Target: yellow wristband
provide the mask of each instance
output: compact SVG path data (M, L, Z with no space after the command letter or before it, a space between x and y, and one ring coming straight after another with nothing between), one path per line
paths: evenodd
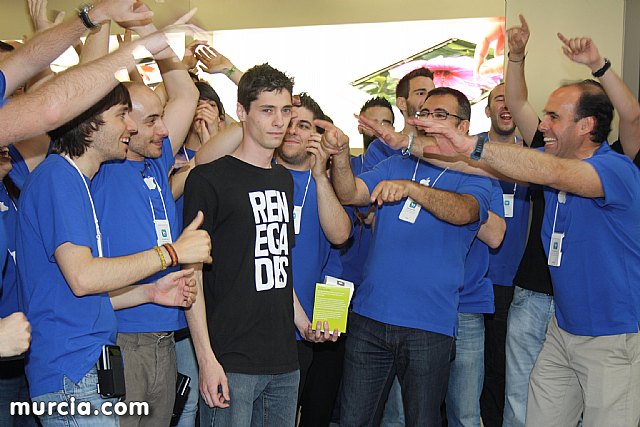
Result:
M166 270L167 266L166 261L163 254L161 249L157 246L154 247L160 259L161 263L161 269L162 271Z
M237 69L235 65L232 65L232 67L224 73L227 77L231 77L233 74Z

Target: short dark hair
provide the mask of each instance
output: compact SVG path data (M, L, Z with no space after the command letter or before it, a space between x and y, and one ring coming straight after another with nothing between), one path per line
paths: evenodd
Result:
M11 45L5 42L1 41L0 42L0 51L4 51L7 52L15 50L15 48Z
M312 113L314 120L324 120L326 116L325 114L317 102L306 92L303 92L296 96L299 101L298 107L304 107ZM316 126L316 130L320 133L324 133L324 129Z
M488 106L492 100L493 94L497 87L503 86L506 84L502 81L496 85L489 93L487 103Z
M238 102L242 105L246 112L249 112L251 102L257 99L261 92L278 92L285 90L292 94L294 81L284 73L272 67L267 62L253 67L246 71L238 83Z
M401 78L398 82L396 88L396 98L402 97L408 99L409 93L410 80L420 76L429 78L433 80L434 75L432 71L425 67L420 67L410 72Z
M445 96L447 95L455 97L457 101L458 107L456 114L464 120L470 120L471 110L470 102L466 96L461 92L455 89L447 87L440 87L434 89L429 92L426 98L427 99L433 96Z
M606 141L611 130L611 123L613 119L614 109L611 102L600 83L591 79L587 79L580 82L565 85L562 87L575 86L581 90L581 94L576 105L574 121L578 121L583 118L590 117L594 117L595 121L595 125L593 129L590 133L592 142L599 143Z
M199 100L207 101L211 101L215 103L218 109L220 116L224 118L225 110L219 96L212 86L206 82L194 82L195 85L199 92Z
M127 105L131 110L131 101L129 93L126 87L120 82L116 87L90 108L75 118L48 133L53 143L52 152L58 154L67 154L72 157L78 157L84 154L92 141L91 137L92 133L98 131L100 127L105 124L102 117L102 113L117 105Z
M364 105L361 107L360 114L362 114L372 107L378 106L379 107L387 108L390 110L392 117L392 122L396 121L395 120L395 116L392 107L391 103L384 97L373 97L366 101Z

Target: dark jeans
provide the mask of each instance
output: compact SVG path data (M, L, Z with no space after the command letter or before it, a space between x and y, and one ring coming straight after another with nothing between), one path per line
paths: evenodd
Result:
M454 338L449 336L422 330L385 324L359 315L352 312L349 317L350 329L345 352L341 416L340 427L346 427L375 425L375 415L385 403L393 377L397 374L401 386L405 416L407 426L441 426L441 418L440 407L445 398L449 376L450 359Z
M494 285L495 314L485 314L485 327L484 382L480 402L481 416L485 427L501 427L503 422L503 416L505 397L505 348L507 329L507 319L514 292L514 286L506 286Z

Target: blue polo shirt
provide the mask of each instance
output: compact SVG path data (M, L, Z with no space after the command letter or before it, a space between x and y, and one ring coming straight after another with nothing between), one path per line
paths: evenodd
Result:
M104 253L106 257L125 256L151 249L158 244L154 218L158 220L168 219L173 241L176 241L181 232L176 212L176 207L168 181L168 173L174 161L170 140L164 138L161 157L142 161L116 161L104 163L92 181L91 188L103 236ZM182 309L174 307L167 307L148 303L139 306L118 310L116 314L118 321L118 332L131 333L173 331L186 327L186 320ZM138 282L139 284L152 283L170 272L179 270L177 266L157 273ZM156 188L150 189L147 184L152 178Z
M394 150L386 144L380 139L376 138L368 147L363 156L363 163L362 172L369 171L382 161L392 156L403 154L401 149Z
M414 157L393 156L380 163L372 170L360 175L371 193L380 181L392 179L411 180L417 163L415 181L427 180L430 187L451 192L471 195L479 202L480 220L463 226L453 225L437 218L422 208L414 224L398 219L406 200L396 203L384 204L377 212L377 218L369 253L364 269L364 278L354 297L353 312L387 324L420 329L453 336L455 331L460 289L463 283L464 263L472 241L481 225L487 218L491 193L491 184L489 179L460 173L455 171L442 169L418 160Z
M83 180L89 184L89 179L81 176L64 158L54 154L47 157L29 176L20 197L18 213L18 227L16 249L17 265L27 267L18 269L18 284L24 310L32 328L32 338L31 347L26 359L26 371L31 397L63 389L63 380L66 375L75 384L96 364L103 344L115 344L117 327L115 315L107 292L79 297L74 295L57 265L54 255L56 249L65 242L90 248L93 256L98 257L96 230L89 196Z
M551 235L555 227L555 232L564 234L560 267L549 266L554 289L557 322L560 328L575 335L592 336L602 336L637 332L640 320L640 171L626 156L615 153L605 141L590 158L584 160L594 168L600 178L604 191L604 198L586 198L566 193L566 202L559 203L557 190L545 188L546 209L542 228L543 245L548 256Z
M341 278L353 282L355 286L359 286L362 281L363 271L363 267L367 257L372 234L372 229L370 225L363 224L358 220L356 220L355 213L358 208L346 207L347 211L352 218L353 224L353 228L352 235L341 251L341 263L343 268L343 272ZM351 157L351 165L354 175L360 175L364 170L364 155ZM363 212L369 208L362 208Z
M461 313L495 313L493 286L492 281L487 275L489 267L489 247L477 237L473 241L470 249L465 261L464 272L464 285L460 295L460 299L458 311ZM490 211L503 218L504 213L503 208L502 189L498 181L491 179L492 191L490 205Z
M328 261L331 249L331 244L327 239L321 227L318 213L317 192L315 181L310 171L303 171L289 170L294 182L293 206L302 206L300 233L295 237L295 244L292 249L292 262L293 284L296 293L301 305L308 317L312 320L316 283L322 283L324 278L322 273ZM296 329L296 340L302 339Z

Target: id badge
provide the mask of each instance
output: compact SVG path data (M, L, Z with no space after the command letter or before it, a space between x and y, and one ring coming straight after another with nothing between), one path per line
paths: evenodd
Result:
M416 220L421 209L421 205L414 201L412 198L408 197L399 216L400 220L413 224Z
M509 218L513 217L514 207L514 194L503 194L503 200L504 216L505 218Z
M294 230L296 235L300 234L301 224L302 206L294 206L293 214L294 224Z
M156 189L156 185L155 180L153 177L146 177L145 176L144 181L149 190L153 190Z
M561 263L562 253L562 242L564 237L564 233L560 233L554 232L551 237L550 244L548 260L548 266L554 266L559 267Z
M157 245L160 246L167 243L173 243L170 231L169 224L168 220L155 220L154 223L156 231L157 237Z

